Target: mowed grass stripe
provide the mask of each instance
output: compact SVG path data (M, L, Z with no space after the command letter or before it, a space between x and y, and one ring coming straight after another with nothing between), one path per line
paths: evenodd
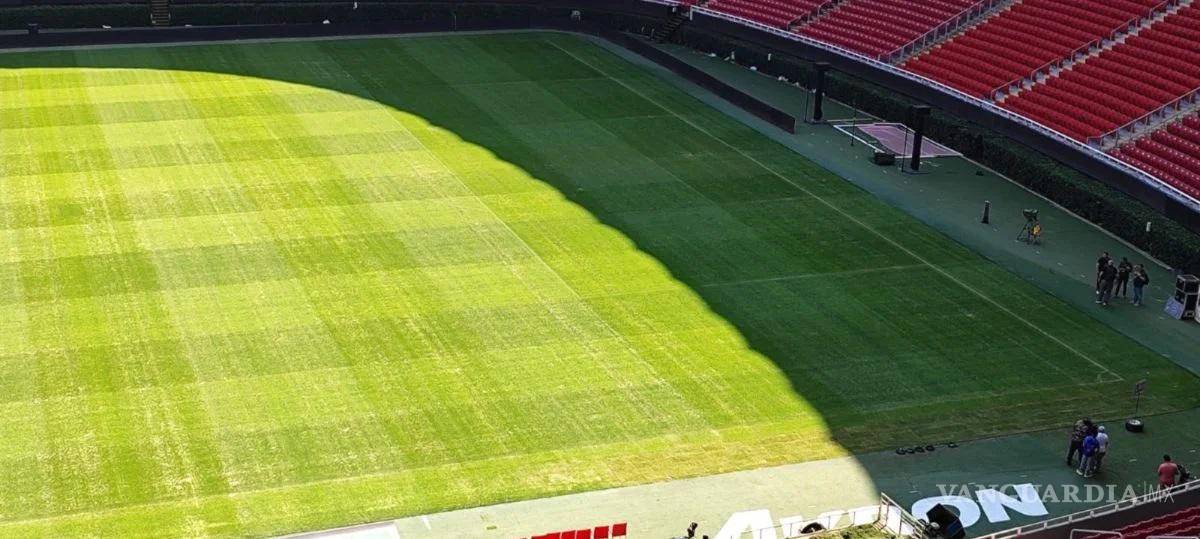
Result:
M37 136L0 138L0 152L16 163L0 184L0 284L1 389L11 389L0 404L0 535L269 535L479 504L791 462L932 439L962 439L1063 422L1063 416L1123 409L1124 384L1094 381L1094 367L908 255L906 248L1128 377L1148 373L1157 392L1145 403L1153 411L1196 405L1197 384L1176 367L646 72L575 37L521 34L137 48L0 55L0 90L80 97L80 103L0 110L0 119ZM822 200L889 234L895 246L831 209ZM565 47L613 77L605 77L552 45ZM63 153L48 147L63 140L82 149Z
M593 330L602 328L601 334L607 333L625 344L625 349L635 357L640 358L638 353L607 320L595 313L589 303L585 302L578 292L559 276L550 265L545 263L528 244L524 242L498 213L489 206L486 199L479 198L492 216L502 225L512 238L516 239L535 259L542 263L541 269L548 271L578 302L557 303L543 303L544 311L536 308L529 313L539 318L549 314L549 319L562 324L570 324L573 320L584 319L583 326ZM651 364L643 362L645 369L642 379L654 381L655 386L662 389L661 394L655 399L641 399L645 404L654 401L673 401L683 397L671 383L665 381L655 371ZM684 406L675 409L672 415L676 417L677 425L688 430L713 427L704 423L703 417L690 407ZM531 341L538 342L545 337L534 333L523 332L515 327L499 326L503 329L494 332L493 338L502 342L518 343ZM605 370L607 375L617 379L625 375L620 370L609 368L607 363L601 362L601 368ZM513 122L519 122L530 111L526 110L517 116L508 118ZM492 323L508 319L505 315L493 316L488 317ZM518 94L509 94L523 100L530 98L522 92ZM569 306L574 303L575 309L561 310L565 306ZM568 108L564 106L557 109L559 115ZM438 156L422 143L422 147L433 155ZM431 68L447 64L425 64ZM355 80L352 74L345 72L350 80ZM577 311L571 316L567 316L570 310ZM366 88L360 88L369 95L371 94ZM515 89L527 91L528 87ZM554 118L546 118L550 122L554 122ZM440 163L448 170L444 161ZM663 417L658 414L652 414L658 417ZM545 73L541 69L537 73ZM539 113L546 112L543 108ZM404 125L398 121L397 125ZM590 75L585 73L580 76ZM470 188L464 183L464 187Z
M134 396L100 392L41 408L45 414L58 413L63 420L45 422L50 443L60 449L49 453L50 464L45 465L46 453L37 456L46 484L78 483L90 486L102 482L118 486L121 497L147 501L163 496L189 496L227 489L204 406L196 399L172 399L159 392ZM65 300L51 287L50 301L24 304L27 327L24 343L58 342L70 348L84 348L98 342L117 343L132 340L164 340L176 336L168 320L168 307L160 297L148 294L136 301L115 302L105 296ZM32 366L38 387L75 387L79 393L77 364L40 357ZM94 507L113 493L86 488L48 499L43 492L39 498L57 511L70 512ZM122 221L127 210L119 190L114 185L92 180L76 186L77 190L90 194L99 192L106 202L101 211L114 221ZM41 267L22 264L19 271L25 284L37 279L52 282L69 282L57 266ZM123 251L133 249L132 238L117 236L112 229L79 236L84 242L96 238ZM115 462L106 458L108 447L137 443L146 449L135 458ZM109 273L116 282L151 279L144 273ZM47 242L50 251L61 257L70 246ZM105 156L97 153L88 163L102 169ZM137 475L151 477L151 481L132 483L124 478ZM107 377L114 374L102 371L94 374ZM129 396L139 404L130 406ZM140 433L140 438L128 435L133 432Z
M1027 321L1022 316L936 265L910 250L887 235L861 221L841 208L814 194L813 197L844 217L905 252L922 263L933 269L943 276L1023 323L1036 332L1050 339L1071 353L1080 357L1117 381L1124 380L1121 376L1081 351L1035 324ZM733 145L713 135L700 126L680 116L679 118L698 131L710 135L716 140L745 155L745 153ZM748 156L747 156L761 167L790 182L787 177ZM555 44L561 50L585 65L589 65L586 61L574 55L569 51ZM629 85L623 84L625 88L638 95L645 96ZM801 186L796 187L804 190Z

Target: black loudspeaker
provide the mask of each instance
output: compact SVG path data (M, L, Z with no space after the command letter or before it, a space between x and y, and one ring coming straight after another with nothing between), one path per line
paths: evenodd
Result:
M909 127L913 129L914 133L913 146L913 151L910 163L910 170L915 172L920 170L923 140L926 123L926 119L930 114L931 110L929 106L921 105L912 105L909 110Z
M873 158L873 162L878 165L885 166L895 165L896 160L896 155L892 153L884 151L875 151Z
M827 62L818 62L814 64L815 70L815 80L813 84L814 100L812 119L815 123L823 120L823 98L825 93L826 77L826 72L830 69L831 64Z
M936 536L948 539L963 539L966 537L965 532L958 515L942 504L937 504L927 511L926 515L929 522L937 525L937 532Z
M1183 307L1182 319L1186 320L1196 318L1197 305L1200 300L1200 279L1193 275L1179 275L1177 278L1175 298Z

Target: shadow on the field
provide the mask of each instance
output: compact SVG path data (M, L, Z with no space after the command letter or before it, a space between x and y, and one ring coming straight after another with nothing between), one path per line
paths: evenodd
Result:
M492 196L492 209L513 215L511 228L570 283L614 330L637 338L640 352L685 355L689 361L655 365L691 405L705 410L691 427L730 427L744 421L799 421L814 438L809 456L828 456L832 440L852 451L938 442L957 434L1004 430L1000 423L967 429L942 406L921 407L919 403L985 389L989 376L1015 377L999 367L988 372L943 368L934 362L951 343L923 326L946 319L937 312L973 298L928 289L937 276L910 255L817 200L820 196L862 210L858 217L877 227L897 226L904 235L912 225L894 213L883 212L855 187L661 82L648 82L646 73L603 50L565 36L545 40L514 37L477 44L470 37L406 42L370 40L325 41L227 46L132 48L113 54L101 50L50 52L21 57L42 65L150 69L231 74L332 90L385 105L477 195ZM131 122L177 118L249 118L267 112L321 112L321 102L288 92L240 97L179 95L124 108L110 105L98 113L84 104L30 109L29 115L62 115L72 122ZM269 139L202 147L233 161L282 156L300 147L316 152L352 154L360 149L320 133L320 126L292 124L263 129L275 138L299 130L293 149ZM534 193L541 181L620 236L570 229L578 221L523 222L519 205L557 204ZM664 271L684 288L607 298L606 281L625 291L637 289L640 272ZM713 363L745 352L769 358L778 371L727 372ZM937 245L935 255L959 261L975 259L959 247ZM651 343L653 332L674 331L690 336L675 343ZM780 396L771 378L784 375L799 399ZM608 250L627 240L648 257ZM640 89L633 92L612 77L633 80ZM413 150L409 141L395 141L397 150ZM1060 403L1054 413L1065 414L1074 403ZM460 140L475 149L455 153ZM715 372L738 380L711 379ZM183 162L205 156L175 156ZM1010 418L1013 428L1028 421Z
M671 464L684 473L719 472L864 451L944 442L959 436L987 435L1055 422L1029 393L1018 402L988 401L989 390L1043 373L1015 372L991 350L963 345L958 339L990 339L993 319L974 320L958 311L976 299L949 286L909 252L824 203L834 199L872 227L889 229L913 249L942 263L971 263L974 255L887 209L826 171L601 50L586 46L570 51L540 40L515 38L476 44L467 37L415 43L367 40L200 47L171 47L43 53L23 57L41 66L152 69L220 73L329 89L384 105L421 143L419 149L382 129L362 143L376 144L392 135L398 151L431 151L503 220L506 231L479 231L473 249L504 251L489 241L512 233L578 295L542 310L495 311L492 316L529 316L553 325L556 317L599 322L605 329L562 328L585 342L588 334L613 338L640 360L617 367L616 378L633 373L649 379L621 381L633 402L616 402L624 411L647 413L633 431L671 437L694 453ZM280 93L252 96L167 95L150 107L132 90L129 107L90 108L79 104L28 107L26 115L85 123L255 116L262 110L319 113L328 102ZM320 134L320 125L265 126L278 137L300 128L293 145L262 139L204 149L254 160L247 148L262 147L273 159L301 147L318 155L353 154L359 148ZM1055 418L1088 413L1086 394L1045 389ZM591 436L584 416L580 424L527 426L550 441L571 432ZM460 244L429 244L450 262L476 263ZM377 257L375 269L414 262L414 257ZM970 368L956 368L954 353L972 350ZM336 178L312 177L312 184L337 190ZM550 394L544 398L586 401L591 395ZM386 349L387 333L364 335ZM313 271L342 272L327 260ZM599 478L596 485L621 484L621 478ZM345 188L348 203L365 202ZM188 155L176 155L179 165L194 162ZM633 92L610 76L638 85ZM529 331L531 343L549 332ZM406 249L403 239L392 238L396 250ZM561 439L557 448L571 447L575 440ZM298 170L295 175L341 172ZM555 37L568 48L574 38ZM612 440L636 444L637 436ZM466 54L474 63L455 65Z

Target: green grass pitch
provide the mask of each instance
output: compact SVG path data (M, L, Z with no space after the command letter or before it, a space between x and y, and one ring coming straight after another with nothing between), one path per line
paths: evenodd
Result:
M1197 405L1199 383L1179 368L633 64L581 38L558 34L490 35L27 52L0 54L0 536L262 535L306 530L474 505L815 459L926 441L969 438L1068 423L1077 414L1118 415L1127 409L1130 384L1148 373L1154 391L1144 408L1161 411Z

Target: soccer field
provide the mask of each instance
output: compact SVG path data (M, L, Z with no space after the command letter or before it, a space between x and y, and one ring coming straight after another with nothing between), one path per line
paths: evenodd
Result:
M919 443L960 440L1127 413L1132 382L1147 377L1153 390L1142 408L1161 412L1200 404L1200 383L1185 371L650 73L579 37L532 33L439 37L0 53L0 536L268 535L605 487L780 464Z

